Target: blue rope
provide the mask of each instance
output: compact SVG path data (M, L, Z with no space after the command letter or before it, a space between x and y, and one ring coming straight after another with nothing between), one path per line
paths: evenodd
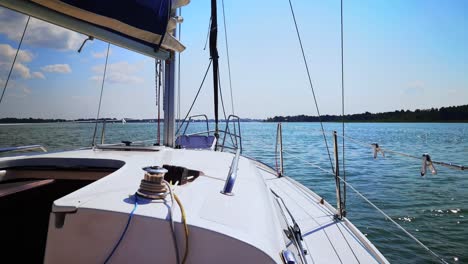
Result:
M127 223L118 241L113 248L111 252L104 262L105 264L108 263L108 262L115 252L118 247L122 241L127 231L130 224L135 211L137 209L138 203L137 195L135 193L134 197L135 201L133 209L129 215Z

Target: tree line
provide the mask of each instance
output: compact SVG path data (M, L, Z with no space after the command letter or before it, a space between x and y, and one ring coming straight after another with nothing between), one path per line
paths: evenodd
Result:
M344 120L346 122L468 122L468 105L463 105L459 106L455 106L426 109L416 109L415 111L405 110L397 110L393 112L373 113L368 112L357 114L344 115ZM266 119L266 122L318 122L320 121L318 116L297 115L295 116L277 116ZM321 118L323 122L341 122L343 119L342 115L323 115Z

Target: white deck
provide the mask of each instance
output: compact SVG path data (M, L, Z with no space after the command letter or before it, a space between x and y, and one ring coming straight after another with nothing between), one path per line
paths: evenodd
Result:
M51 216L45 262L59 263L65 260L69 263L101 263L120 235L133 205L129 199L136 191L143 176L142 167L167 164L180 166L204 172L196 180L175 189L185 208L191 232L189 263L212 263L216 262L231 263L282 262L280 255L282 250L293 247L285 237L281 225L282 217L270 188L281 197L301 228L307 253L306 258L308 263L386 263L385 259L357 229L346 220L335 222L333 208L327 203L319 205L320 197L288 177L277 178L270 169L249 159L240 157L238 175L231 197L221 194L234 154L210 151L178 150L162 147L160 151L152 152L137 151L83 150L15 158L61 158L110 159L124 161L125 165L113 173L54 202L53 212L67 212L64 228L56 229ZM113 258L113 263L136 262L148 262L157 258L162 263L175 262L175 253L170 237L170 230L167 220L169 208L160 203L146 203L138 206L131 228ZM177 241L184 241L182 225L176 224ZM177 207L174 211L175 223L180 223L181 216ZM71 259L69 254L75 254L77 250L87 253ZM143 246L150 244L156 247Z
M309 263L384 263L386 261L367 239L346 219L339 221L334 219L335 211L328 203L320 204L321 198L295 181L287 177L277 178L269 178L269 175L265 175L268 187L281 196L289 210L290 210L301 229L305 247L309 251L306 256Z

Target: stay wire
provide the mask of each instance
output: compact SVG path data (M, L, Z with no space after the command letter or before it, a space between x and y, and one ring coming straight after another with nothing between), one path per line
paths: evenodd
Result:
M341 20L341 87L342 115L342 136L343 134L342 143L342 165L343 177L346 181L345 159L345 137L344 139L345 133L345 109L344 88L345 90L344 83L344 33L343 4L343 0L341 0L340 16ZM343 192L343 202L344 208L346 211L346 185L344 185Z
M334 168L326 137L324 132L324 128L317 101L309 69L302 42L299 30L294 11L291 1L292 0L288 0L296 31L300 46L301 51L309 81L309 85L310 85L314 100L321 128L322 128L322 133L326 147L329 159L330 165L332 169L334 172Z
M8 84L16 62L18 54L19 54L26 31L30 21L31 16L28 16L19 44L15 54L13 62L10 69L9 73L5 82L4 88L1 95L0 100L0 104L2 103L7 87Z
M93 141L92 145L95 146L96 144L96 137L98 122L100 114L101 107L103 94L104 87L106 75L110 47L110 43L108 43L108 44L105 63L104 68L103 77L101 87L99 102L98 107L97 116L96 116L94 132L93 137Z
M157 144L160 145L160 140L161 130L160 126L161 116L160 118L161 110L160 103L162 80L162 61L160 60L155 59L155 73L156 91L156 96L157 116Z
M222 92L221 81L220 72L218 68L218 88L220 92L220 96L221 102L224 118L226 121L227 117L226 112L224 104L223 96Z
M234 103L233 94L232 81L231 74L230 59L229 50L228 39L228 35L226 23L226 17L225 13L224 0L222 0L222 4L223 20L224 27L225 39L226 53L228 70L229 84L230 88L231 102L232 114L235 114Z
M283 149L283 152L288 154L292 157L297 159L309 165L310 166L314 167L324 172L333 176L336 175L333 172L323 168L320 166L314 163L308 161L296 155L295 156L292 152Z
M179 51L178 56L178 67L177 80L178 84L177 89L177 127L181 126L180 125L181 104L181 100L180 102L181 96L181 54ZM180 43L181 41L182 34L181 33L182 23L179 23L178 26L178 39ZM180 7L179 10L179 16L182 16L182 7Z
M229 125L227 122L227 117L224 102L221 83L221 78L219 70L219 67L218 69L218 86L220 94L222 108L224 117L226 124L226 131L223 132L225 133L229 133L231 140L232 144L235 145L233 137L230 132L229 126ZM224 142L223 143L224 145Z
M210 59L209 63L204 76L201 83L199 88L193 101L186 115L181 123L179 128L177 130L176 134L179 134L181 128L184 124L190 114L191 111L198 97L203 86L207 76L212 63L212 59Z
M324 169L316 164L310 162L293 154L288 151L282 150L286 153L297 159L302 161L307 164L311 166L319 169L328 174L335 177L335 176L339 178L344 184L350 188L359 196L386 218L394 224L407 235L416 242L427 251L435 257L441 261L441 263L447 263L445 260L429 248L419 240L415 237L399 224L395 221L387 214L368 199L353 186L341 177L336 175L332 172L325 169Z
M206 50L210 34L211 24L211 17L210 17L208 26L208 30L206 39L205 44L203 50Z
M463 165L459 165L448 162L444 162L432 160L431 162L434 164L443 166L450 169L459 170L467 170L468 166ZM409 154L388 149L380 147L379 148L385 153L391 153L400 156L414 159L421 160L422 156L416 156ZM373 147L373 144L366 143L350 137L348 136L343 136L337 135L344 138L345 138L353 143L367 147Z
M346 182L342 177L338 176L337 177L339 178L348 186L360 197L364 200L375 209L382 214L385 218L393 223L409 237L412 239L423 248L431 254L436 258L442 263L447 263L445 260L436 253L429 248L418 239L409 232L394 220L382 210L373 203L362 194L352 185Z

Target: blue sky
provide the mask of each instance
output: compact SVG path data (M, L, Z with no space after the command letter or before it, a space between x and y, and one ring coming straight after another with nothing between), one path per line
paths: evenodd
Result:
M346 113L377 112L468 104L468 2L461 0L362 1L344 0L345 36L345 89ZM236 114L242 117L264 118L276 115L316 114L289 8L288 1L241 1L225 0ZM87 43L82 53L75 52L86 37L36 20L32 18L16 67L0 109L0 117L13 116L23 117L66 118L95 117L96 113L107 44L98 40ZM293 1L321 113L326 114L341 114L340 59L340 1ZM101 116L114 117L150 118L155 116L154 60L111 45ZM182 117L187 110L197 90L208 62L208 49L204 50L209 18L209 1L194 1L183 9L182 41L188 48L182 54L181 95ZM0 82L2 88L27 17L0 8ZM231 111L222 16L220 9L220 24L219 45L223 93L229 113ZM192 114L206 113L212 116L212 92L210 75Z

